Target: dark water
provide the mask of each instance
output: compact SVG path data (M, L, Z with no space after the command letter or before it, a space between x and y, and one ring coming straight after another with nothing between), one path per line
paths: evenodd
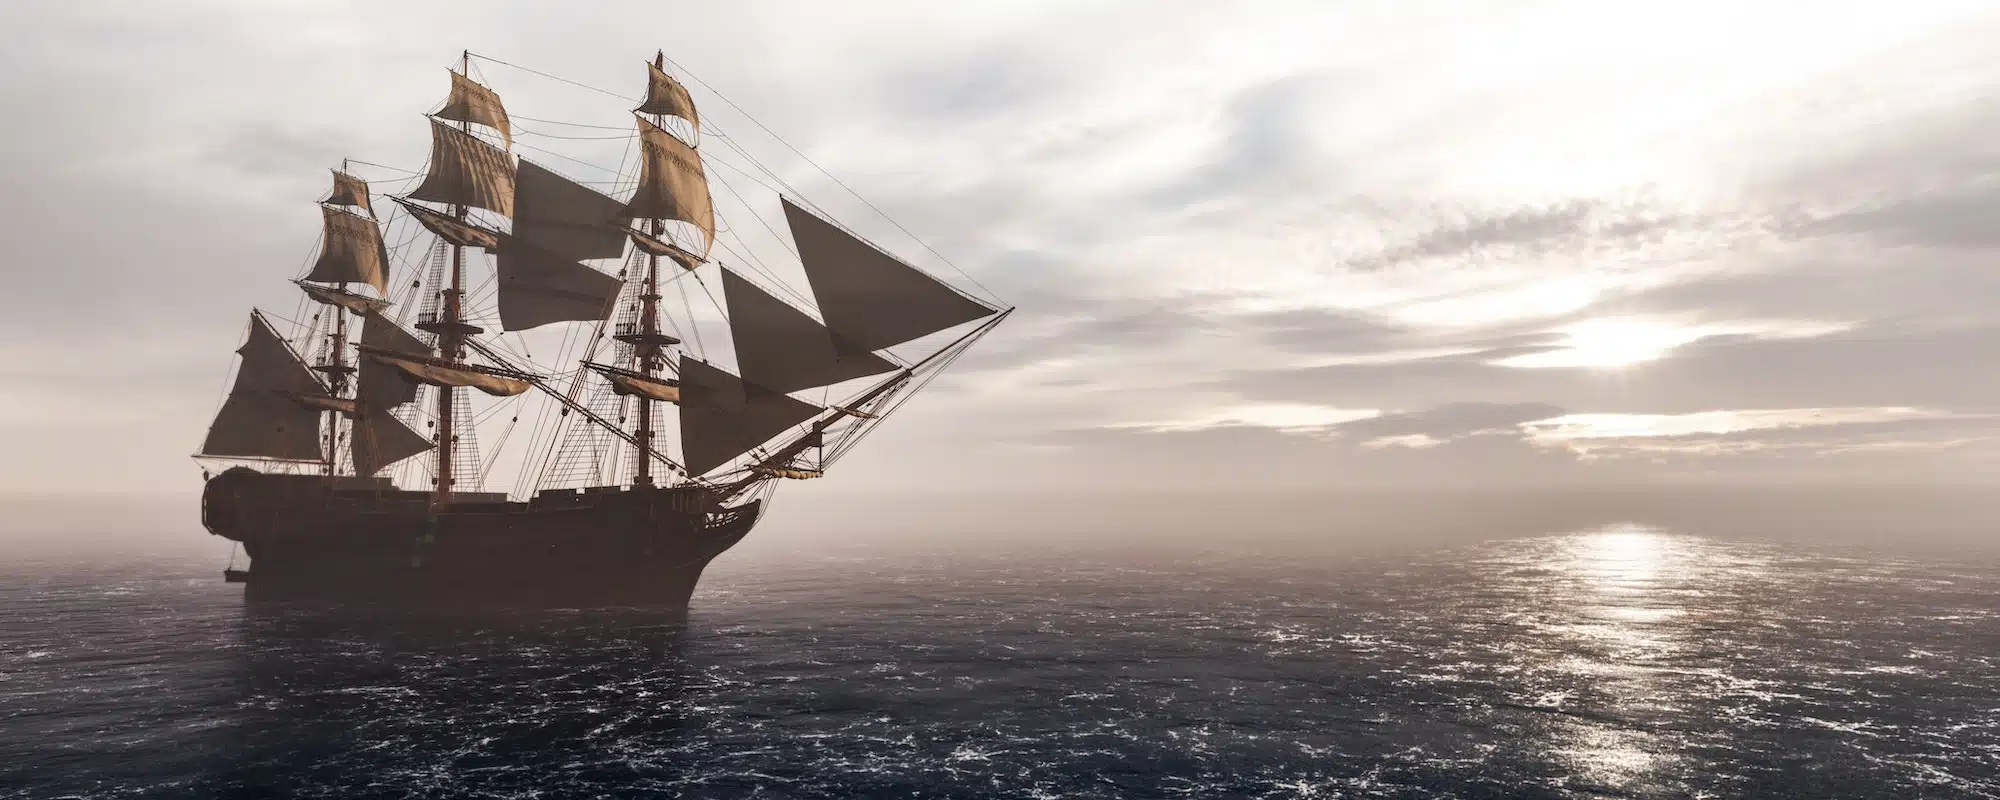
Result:
M209 559L88 568L27 561L5 567L0 604L0 787L29 796L445 796L1474 797L1996 797L2000 784L2000 567L1886 558L1878 554L1721 541L1628 526L1389 555L1122 555L1110 550L949 558L885 554L803 559L775 566L724 561L710 575L689 628L672 629L643 614L562 612L481 617L246 608Z

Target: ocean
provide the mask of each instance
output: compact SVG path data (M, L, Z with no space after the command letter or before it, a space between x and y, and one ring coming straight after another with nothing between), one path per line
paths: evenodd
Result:
M710 569L685 627L636 610L479 613L246 605L212 554L16 557L0 569L0 795L28 797L1632 797L2000 797L2000 560L1698 534L1636 523L1393 546L1138 548L1086 541L1036 548L852 548L789 558L725 557Z

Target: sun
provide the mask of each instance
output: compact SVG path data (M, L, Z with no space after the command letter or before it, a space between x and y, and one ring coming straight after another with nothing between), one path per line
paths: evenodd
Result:
M1581 321L1558 329L1563 338L1561 345L1554 349L1510 357L1493 363L1502 366L1529 368L1584 368L1619 369L1659 359L1679 347L1716 334L1716 330L1705 326L1683 325L1663 320L1639 317L1606 317Z

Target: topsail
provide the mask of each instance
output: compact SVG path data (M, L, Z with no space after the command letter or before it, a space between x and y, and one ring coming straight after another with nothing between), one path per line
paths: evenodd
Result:
M436 113L437 118L486 125L500 132L511 149L511 129L508 117L499 96L490 89L457 72L451 72L452 86L445 106Z
M701 160L695 150L642 116L636 119L640 131L642 156L640 185L621 213L630 218L679 220L693 225L702 231L704 252L713 241L716 227L711 197Z
M454 127L432 119L433 146L429 171L420 185L408 195L411 199L484 208L508 216L512 216L515 187L515 173L511 158L506 152Z
M371 285L380 293L386 292L388 260L378 226L374 220L322 205L324 228L324 243L320 256L305 279L333 283L359 282Z

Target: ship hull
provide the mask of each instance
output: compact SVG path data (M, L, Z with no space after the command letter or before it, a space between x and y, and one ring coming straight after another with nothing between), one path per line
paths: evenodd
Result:
M700 489L690 487L636 488L543 492L528 502L471 496L434 508L429 493L394 490L381 480L267 474L238 467L211 478L204 492L203 521L210 532L242 543L252 566L243 578L248 599L398 602L477 607L560 607L643 606L682 616L706 564L746 536L759 517L757 501L726 508Z

